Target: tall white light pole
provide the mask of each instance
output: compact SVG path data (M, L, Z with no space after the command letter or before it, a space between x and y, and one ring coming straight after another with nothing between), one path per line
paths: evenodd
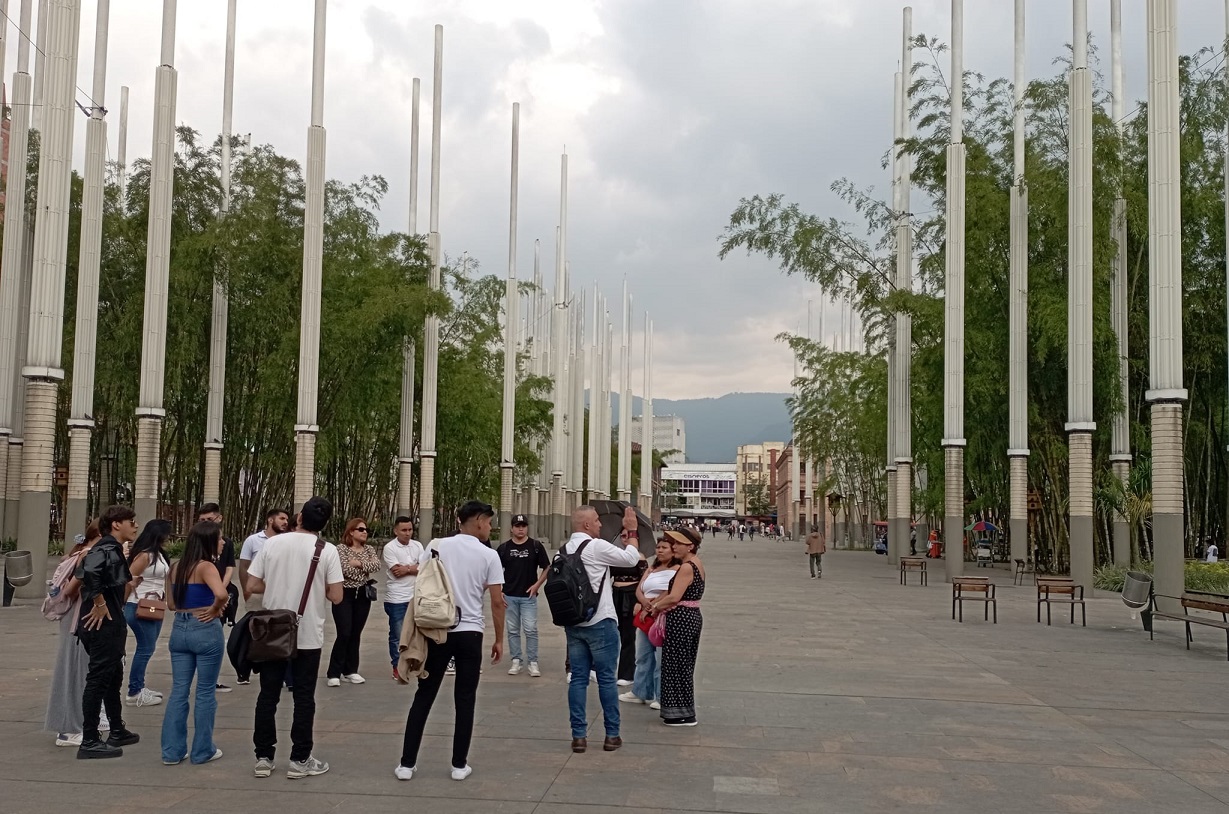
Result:
M70 417L68 421L70 443L65 529L66 539L84 530L88 514L90 453L93 426L95 362L97 338L98 290L102 230L103 196L107 133L105 97L107 48L110 0L98 0L97 11L91 105L86 127L86 159L82 205L73 367L73 385Z
M607 498L615 497L615 484L611 482L612 474L611 470L613 447L613 411L611 382L613 378L614 368L615 347L613 343L613 322L610 317L608 308L603 308L606 315L605 324L605 350L603 356L604 361L603 398L602 402L603 414L601 445L601 474L603 485L602 491Z
M160 453L161 427L165 412L163 408L167 311L173 192L174 134L177 82L177 73L174 67L176 0L164 0L160 66L156 70L153 143L144 302L143 335L140 378L140 398L137 412L138 432L134 508L141 522L158 516L160 489Z
M567 154L561 155L560 188L560 221L557 244L551 348L553 367L552 397L553 409L553 424L551 456L550 503L550 524L551 540L561 546L566 532L564 512L564 491L563 480L566 450L565 433L565 419L567 410L566 365L567 345L566 254L567 184Z
M213 284L209 379L204 460L203 503L219 502L221 493L222 451L224 443L224 400L227 354L228 308L228 294L219 275L215 274ZM227 17L221 145L221 201L220 214L224 219L229 212L231 177L231 143L233 102L235 34L237 0L229 0Z
M1128 380L1127 263L1127 214L1125 197L1120 183L1114 203L1112 231L1116 244L1113 279L1111 288L1112 320L1117 342L1120 395L1122 406L1112 417L1110 461L1115 477L1125 486L1129 479L1131 459L1128 410L1129 387ZM1118 148L1121 154L1124 144L1125 96L1122 49L1121 0L1111 0L1111 38L1112 114L1117 128ZM1116 565L1129 567L1131 562L1130 528L1124 513L1115 512L1113 522L1113 560ZM1227 199L1225 223L1229 224L1229 199ZM1226 14L1229 19L1229 0L1226 1ZM1226 177L1226 192L1229 193L1229 177ZM1227 280L1229 280L1229 264L1227 264Z
M587 500L593 500L598 496L599 405L598 407L601 327L600 316L601 293L595 286L591 325L589 329L590 335L588 365L589 388L588 392L587 473Z
M908 551L912 516L912 487L913 483L911 387L912 337L911 315L907 312L896 312L895 361L895 399L896 403L895 438L897 541L895 552L897 559ZM899 180L899 194L896 245L897 255L896 290L912 292L911 158L902 147L898 152ZM910 138L910 94L912 59L912 8L906 7L903 11L902 59L902 78L899 117L899 139Z
M651 520L653 503L653 413L652 390L652 323L646 311L644 333L644 357L641 438L642 453L640 471L640 487L638 495L638 506Z
M584 339L588 297L587 291L581 290L578 302L578 308L574 309L573 345L574 349L571 361L571 403L569 421L570 446L572 453L570 464L570 485L573 508L583 503L585 435L584 431L585 419L584 406L585 360Z
M119 125L117 139L117 162L118 166L117 177L121 205L126 201L127 139L127 130L129 99L129 86L120 86L120 106Z
M414 411L416 364L416 346L413 339L408 336L403 339L403 362L398 465L397 512L399 516L411 516L413 499L412 469L414 450ZM418 168L420 105L420 80L416 76L412 82L410 163L409 186L409 235L417 235Z
M618 456L618 500L631 502L631 440L630 423L632 411L632 395L630 379L631 327L631 314L632 300L625 278L623 288L623 304L621 338L620 413Z
M1091 592L1094 563L1093 530L1092 435L1095 428L1092 407L1092 97L1088 57L1087 0L1073 0L1073 68L1070 77L1069 271L1068 376L1069 495L1069 530L1071 578Z
M418 533L420 541L427 543L434 537L435 508L434 475L436 452L436 435L438 387L439 317L433 314L428 314L424 323L423 411L420 430L420 488ZM433 105L429 224L429 246L431 267L429 283L431 289L437 291L441 289L441 248L439 231L439 195L442 107L442 81L443 25L436 25L434 33Z
M32 78L29 72L29 62L32 0L21 0L18 36L18 63L13 78L13 99L10 123L9 164L6 186L6 204L3 228L3 252L0 258L0 533L5 538L15 538L17 534L21 483L25 381L21 374L26 354L26 340L29 309L31 267L27 262L27 250L30 246L28 213L26 208L27 156Z
M1180 596L1184 589L1184 564L1183 403L1188 395L1183 383L1180 169L1179 155L1180 115L1176 0L1154 0L1147 4L1148 102L1148 154L1150 386L1145 398L1150 402L1153 457L1152 494L1156 593Z
M35 225L33 273L31 279L27 354L22 374L27 381L24 417L24 446L18 528L18 548L31 551L34 574L43 574L46 566L57 412L57 389L65 374L61 367L64 299L70 202L71 160L73 138L75 75L81 0L54 0L48 4L46 17L47 41L45 60L46 86L36 207L39 214ZM23 597L43 596L45 586L39 578L17 591Z
M948 579L961 575L964 570L964 433L965 201L965 146L963 142L963 0L952 0L951 101L951 140L947 148L945 319L944 431L942 442L945 452L945 498L944 515L945 571Z
M505 317L501 455L500 470L501 479L500 532L505 535L509 533L513 508L514 443L515 417L516 357L515 329L518 303L516 265L518 202L519 144L519 102L512 105L511 168L509 220L509 238Z
M1009 458L1009 535L1012 560L1028 560L1028 460L1029 452L1027 382L1028 367L1027 344L1028 276L1028 190L1025 181L1025 120L1024 95L1026 87L1025 68L1025 0L1015 0L1014 41L1014 57L1013 184L1010 192L1009 321L1009 438L1007 451Z
M888 560L891 565L897 564L900 550L900 542L897 505L898 494L896 457L899 386L897 371L897 340L899 332L898 322L900 314L893 312L888 319L893 334L887 344L886 355L887 376L886 385L886 461L885 465ZM894 241L900 241L901 182L901 115L903 107L902 74L898 71L894 76L892 161L890 162L893 218L895 222ZM898 284L900 257L900 246L896 246L897 270L891 282L894 289Z
M799 425L796 416L791 423L790 486L790 532L794 539L802 539L802 526L801 497L802 493L801 474L801 440L799 436ZM793 378L796 383L799 376L798 355L795 351L793 361ZM796 401L799 396L799 389L795 382L792 386L793 395Z

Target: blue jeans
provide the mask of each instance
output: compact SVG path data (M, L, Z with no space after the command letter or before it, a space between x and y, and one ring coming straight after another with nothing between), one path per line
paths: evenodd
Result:
M525 654L529 662L538 662L538 606L536 597L521 597L507 596L506 618L509 655L511 659L518 660L522 658L521 633L523 630L525 641Z
M402 627L409 603L394 603L385 601L384 609L389 619L389 635L388 639L391 664L395 669L399 660L399 646Z
M661 667L660 654L660 649L653 646L644 631L636 629L636 656L635 675L633 689L635 695L646 702L659 700Z
M130 667L128 690L128 696L135 695L145 688L145 679L148 664L152 657L164 622L138 618L136 614L137 606L135 602L125 603L124 613L128 626L133 632L136 644Z
M169 644L173 684L164 715L161 736L161 751L163 761L177 762L188 755L193 764L205 763L211 759L216 749L213 738L217 702L215 689L222 663L225 646L221 621L199 622L191 612L175 612ZM187 728L190 694L194 673L196 677L193 742L190 755L187 746Z
M606 737L618 737L620 733L620 719L616 678L616 669L621 644L615 619L604 619L588 627L572 626L565 629L571 672L568 697L572 738L581 738L587 735L586 699L590 670L596 673L599 699L603 712Z

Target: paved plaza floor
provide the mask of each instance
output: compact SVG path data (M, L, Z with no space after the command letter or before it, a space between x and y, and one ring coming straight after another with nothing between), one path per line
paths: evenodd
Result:
M1000 594L999 624L988 624L972 609L961 625L950 619L950 592L937 561L929 587L901 586L886 559L867 552L829 552L822 580L810 580L801 544L709 538L701 551L709 571L697 681L699 727L667 729L648 707L621 705L623 749L571 754L563 672L563 637L542 606L542 678L506 675L506 665L487 666L481 684L469 780L454 783L448 775L452 718L448 678L429 725L415 779L400 783L392 776L412 691L388 678L384 614L374 609L364 639L362 671L369 683L317 688L316 753L333 767L326 776L290 781L283 775L289 747L289 698L282 703L278 773L267 779L253 778L251 732L256 685L219 696L216 740L226 755L215 764L163 767L158 756L162 706L127 710L130 726L144 738L116 761L80 761L41 731L57 626L42 619L33 603L0 611L0 812L11 814L69 808L122 814L262 811L375 813L412 811L613 814L617 812L1182 812L1229 812L1229 664L1220 632L1198 627L1189 653L1177 625L1160 625L1153 643L1113 594L1090 600L1087 627L1036 624L1033 586L1013 587L1006 571L994 571ZM166 628L147 678L152 688L170 691ZM590 690L591 745L603 732L595 690Z

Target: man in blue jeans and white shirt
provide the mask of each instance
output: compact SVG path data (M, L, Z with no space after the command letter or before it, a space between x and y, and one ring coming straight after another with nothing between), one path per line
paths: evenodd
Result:
M595 508L583 504L573 512L571 520L573 534L560 552L572 554L587 540L591 540L580 555L594 592L599 592L596 611L590 622L564 627L571 670L568 694L573 753L583 753L587 747L586 697L590 670L596 672L599 700L602 707L606 738L602 747L606 751L615 751L622 746L616 670L621 645L609 571L610 567L628 567L636 565L642 558L638 548L636 514L629 507L624 516L620 546L597 538L601 531L601 523Z
M504 593L507 604L506 618L511 665L508 674L517 676L523 669L521 634L523 630L525 641L524 654L527 658L529 675L538 678L541 674L538 662L538 649L537 596L549 572L550 560L543 544L529 536L527 516L518 513L511 518L511 538L496 549L504 571Z
M384 545L382 555L387 568L387 578L384 605L384 609L389 618L389 647L393 680L399 680L397 669L401 631L406 613L413 596L419 565L419 560L424 550L421 543L413 539L414 527L410 517L398 516L394 524L394 539Z

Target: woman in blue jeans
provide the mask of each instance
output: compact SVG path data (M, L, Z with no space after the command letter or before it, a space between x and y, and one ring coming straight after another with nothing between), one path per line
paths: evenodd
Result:
M660 709L660 649L651 644L646 631L636 628L636 655L635 674L632 691L619 695L620 701L628 703L648 703L652 709ZM671 542L663 537L656 545L656 556L650 569L646 571L636 591L637 603L635 614L639 617L642 609L653 599L665 592L679 567L679 563L674 557Z
M163 693L146 688L146 671L162 629L163 621L139 617L138 612L138 600L146 598L165 600L166 580L170 565L163 548L172 531L172 524L167 520L156 519L148 522L132 545L128 555L129 569L133 577L132 588L124 608L125 619L134 636L136 646L131 660L126 703L132 706L151 706L163 703Z
M216 685L225 649L221 618L230 599L213 563L222 545L219 525L203 520L196 524L189 533L182 558L172 567L169 580L168 609L174 611L170 648L173 684L164 717L161 735L162 760L165 765L176 765L188 757L195 765L222 758L222 751L215 746L213 737L216 709ZM196 678L194 721L194 735L190 752L187 743L189 700L194 674Z

